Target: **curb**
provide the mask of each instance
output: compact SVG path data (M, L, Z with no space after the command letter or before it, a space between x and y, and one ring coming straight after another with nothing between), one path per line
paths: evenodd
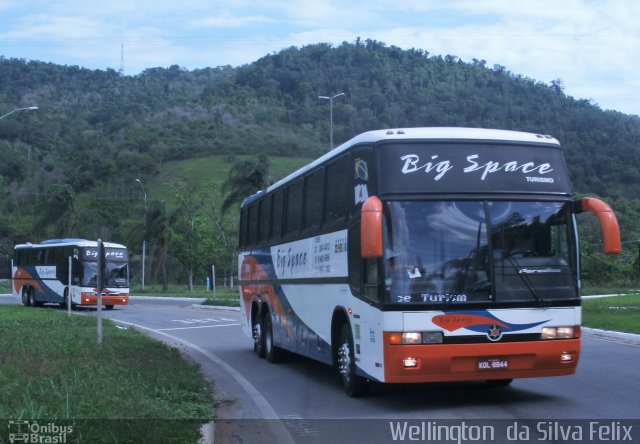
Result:
M206 301L206 298L179 297L175 297L167 296L168 297L160 296L151 296L133 295L128 296L130 299L149 300L156 300L160 301L164 300L175 301L200 302Z
M198 304L195 304L191 305L191 309L192 308L208 310L215 310L234 311L240 311L240 307L222 306L215 306Z
M211 421L202 425L200 429L201 437L198 441L198 444L214 444L215 428L215 421Z
M620 332L599 329L586 327L581 327L583 332L597 338L618 341L626 344L640 346L640 335L636 334Z

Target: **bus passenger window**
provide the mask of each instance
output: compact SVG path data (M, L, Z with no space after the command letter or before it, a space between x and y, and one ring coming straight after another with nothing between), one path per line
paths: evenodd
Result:
M343 157L327 167L327 180L326 203L325 222L330 222L343 220L347 217L348 195L344 190L347 190L349 181L347 157Z
M259 241L266 241L270 238L271 230L271 197L263 199L260 203L260 232Z
M281 189L273 195L272 214L272 220L271 239L279 239L282 235L283 215L284 199L284 195Z
M313 226L317 226L321 223L324 197L324 169L321 169L305 179L305 216L304 227L309 228Z
M303 184L302 179L290 186L288 190L287 213L286 222L286 231L288 235L296 234L300 231L302 224L302 211L304 202L303 199Z

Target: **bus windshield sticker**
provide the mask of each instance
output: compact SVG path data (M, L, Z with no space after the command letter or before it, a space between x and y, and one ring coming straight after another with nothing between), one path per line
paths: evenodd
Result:
M369 197L368 192L367 185L365 184L360 184L355 186L355 205L357 205L361 203L364 203L368 198Z
M367 162L364 160L360 159L356 159L355 164L355 178L358 179L365 181L368 181L369 178Z

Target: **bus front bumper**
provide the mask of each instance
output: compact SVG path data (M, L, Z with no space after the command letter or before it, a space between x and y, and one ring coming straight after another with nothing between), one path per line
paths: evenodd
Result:
M128 305L129 297L128 293L123 295L102 295L102 305ZM97 295L84 293L81 296L81 300L79 305L85 306L86 305L97 305L98 299Z
M569 339L565 340L545 340L525 342L465 344L390 345L385 340L384 361L384 382L395 383L411 383L457 381L492 380L569 375L575 373L580 353L580 339Z

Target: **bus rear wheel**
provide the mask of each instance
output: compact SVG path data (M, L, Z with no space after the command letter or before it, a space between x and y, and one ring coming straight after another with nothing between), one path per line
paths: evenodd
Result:
M340 376L343 387L347 395L351 397L358 397L366 393L368 386L367 381L356 374L356 367L354 351L354 344L352 334L349 326L346 322L342 327L339 340L336 359L338 372Z
M23 287L21 293L22 301L23 305L27 307L31 305L31 302L29 296L29 292L27 288L25 287Z
M35 297L35 290L32 288L30 288L28 294L29 305L35 307L41 306L43 304L42 303L36 300Z
M110 305L105 305L105 308L108 310L112 310L114 307L114 305L112 304L108 304Z

